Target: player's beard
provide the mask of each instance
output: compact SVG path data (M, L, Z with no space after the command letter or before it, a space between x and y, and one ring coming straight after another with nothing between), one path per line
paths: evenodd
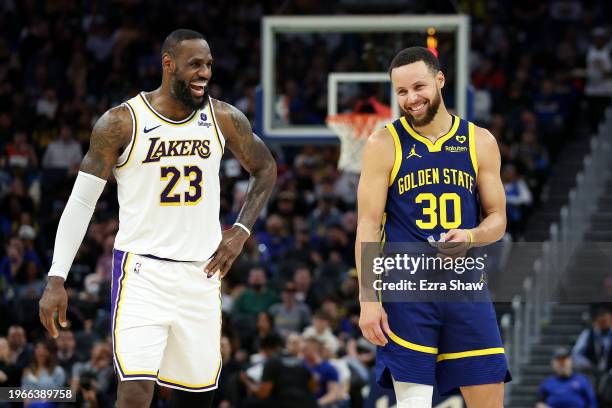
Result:
M413 127L420 127L425 126L432 122L438 111L441 101L441 95L439 90L438 90L435 97L429 103L424 117L417 119L414 118L409 111L405 110L402 106L402 114Z
M174 97L185 106L193 110L201 109L205 107L208 101L208 86L204 86L204 92L203 96L199 99L194 99L193 95L191 94L191 90L188 83L184 81L180 80L176 77L171 79L171 92Z

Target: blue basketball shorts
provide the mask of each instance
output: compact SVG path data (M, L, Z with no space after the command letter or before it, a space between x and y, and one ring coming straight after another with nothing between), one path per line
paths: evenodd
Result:
M456 392L461 386L466 386L507 382L511 379L492 302L388 302L383 304L392 333L387 336L389 340L385 347L377 347L376 375L377 381L382 387L393 388L391 375L396 381L438 386L439 392L444 395Z

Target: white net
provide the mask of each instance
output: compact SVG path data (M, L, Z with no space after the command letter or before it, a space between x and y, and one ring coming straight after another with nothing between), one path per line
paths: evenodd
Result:
M343 114L328 116L326 121L327 125L339 138L341 142L341 148L338 168L344 171L359 174L362 166L362 151L368 137L375 131L384 126L391 118L379 114L361 113L350 113L348 114Z

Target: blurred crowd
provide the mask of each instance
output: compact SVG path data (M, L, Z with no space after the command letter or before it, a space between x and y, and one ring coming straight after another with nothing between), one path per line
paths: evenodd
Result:
M539 399L536 408L560 408L565 406L595 408L612 408L612 310L609 305L602 304L593 307L587 325L577 338L573 347L559 347L554 350L551 360L553 374L541 383L539 389Z
M459 10L418 5L413 1L398 1L372 8L358 1L321 2L317 0L230 2L108 0L104 1L0 0L0 289L0 386L54 387L71 385L83 407L110 406L116 389L109 336L111 259L115 233L118 227L116 185L109 181L67 280L70 327L62 330L57 341L48 341L38 320L38 307L51 257L56 228L87 146L92 125L104 111L143 90L154 90L160 81L160 49L164 36L177 27L196 28L207 36L216 62L210 95L238 106L251 120L255 119L255 89L260 77L260 19L264 14L383 13L455 13ZM356 223L355 190L337 169L338 147L272 147L280 169L274 196L223 284L223 368L215 403L221 407L262 406L271 398L281 406L362 406L361 388L371 380L375 348L360 338L354 248ZM464 0L457 4L472 17L472 75L476 122L489 127L501 146L510 230L519 237L530 209L535 205L557 151L583 126L591 125L612 94L609 36L600 26L611 12L609 1L552 1L548 2ZM322 122L313 94L325 95L317 64L332 64L325 48L311 55L297 42L285 62L281 92L293 92L301 107L315 106L306 116ZM247 175L229 154L222 163L222 225L233 224L247 190ZM367 42L356 40L346 45L346 55L333 66L321 66L321 71L359 69ZM452 55L452 41L440 41L440 55ZM169 395L161 388L154 399L162 408ZM386 64L398 47L386 49L381 60ZM441 62L447 72L453 72L452 59Z

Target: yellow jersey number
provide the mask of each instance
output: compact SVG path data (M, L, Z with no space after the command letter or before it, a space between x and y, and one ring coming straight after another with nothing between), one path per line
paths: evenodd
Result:
M438 197L431 193L419 193L414 201L419 204L423 203L423 219L416 219L416 225L422 229L432 229L439 225L446 229L453 229L461 226L461 202L458 193L444 193ZM453 221L449 221L447 217L447 210L448 206L453 206Z

